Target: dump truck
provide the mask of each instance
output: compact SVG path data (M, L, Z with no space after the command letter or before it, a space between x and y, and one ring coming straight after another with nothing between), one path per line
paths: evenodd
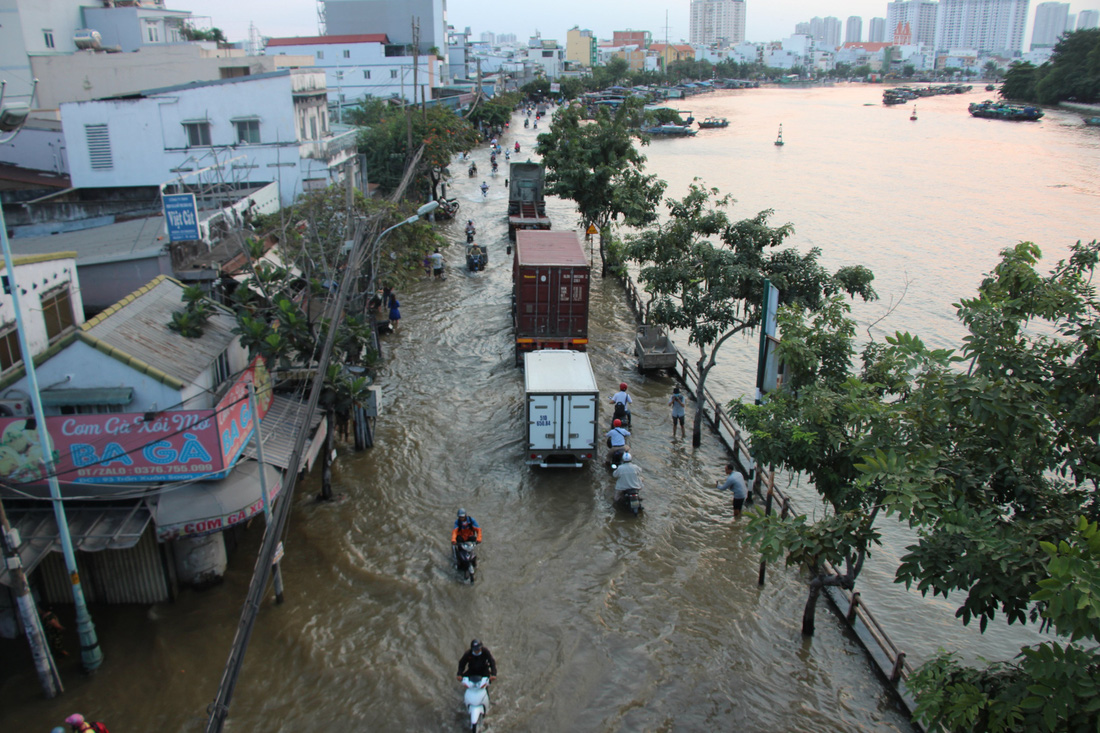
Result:
M552 227L545 209L544 186L544 166L529 160L525 162L511 162L509 172L509 203L508 208L509 230L509 238L514 241L516 237L516 231L525 229L548 230Z
M512 311L515 340L515 363L522 366L524 353L544 349L567 349L585 352L588 341L588 327L590 271L577 231L554 232L542 230L522 230L517 233L516 250L513 265Z
M582 467L585 461L591 460L597 455L599 395L593 371L586 353L564 350L533 351L524 355L526 430L526 464L544 467Z

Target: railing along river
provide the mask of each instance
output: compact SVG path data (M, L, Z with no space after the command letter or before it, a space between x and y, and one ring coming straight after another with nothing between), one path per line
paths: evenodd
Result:
M916 702L907 685L907 679L913 670L905 652L899 649L862 599L860 591L851 591L835 586L825 586L825 593L836 611L863 646L879 672L896 692L910 713L915 709ZM795 510L793 502L775 483L775 469L758 470L749 446L740 429L728 415L722 405L709 390L704 389L702 396L704 417L741 466L750 470L753 477L751 492L765 502L765 514L772 514L774 504L778 503L781 516L785 518ZM677 362L676 375L694 398L699 382L699 372L677 347ZM627 299L639 323L644 322L644 299L632 277L626 276L622 278ZM759 584L763 586L765 579L765 561L760 562ZM826 560L821 567L826 573L833 574L838 571Z

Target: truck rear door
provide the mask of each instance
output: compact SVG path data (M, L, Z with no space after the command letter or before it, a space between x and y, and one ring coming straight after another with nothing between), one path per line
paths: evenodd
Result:
M596 396L591 394L564 395L562 430L564 440L563 447L575 451L590 451L595 449L594 441L596 418Z
M559 395L549 394L527 395L528 405L528 439L531 451L540 452L546 452L558 449L562 444L562 428L561 413L563 397Z

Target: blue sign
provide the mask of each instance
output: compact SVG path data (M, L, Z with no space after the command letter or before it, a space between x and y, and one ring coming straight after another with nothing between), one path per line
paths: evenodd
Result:
M198 223L196 199L194 194L164 194L163 199L164 212L170 242L197 240L201 238Z

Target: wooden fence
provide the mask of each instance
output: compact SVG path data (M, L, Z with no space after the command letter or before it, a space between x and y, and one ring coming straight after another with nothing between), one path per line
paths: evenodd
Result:
M825 587L825 594L838 614L845 622L863 646L879 672L895 691L910 713L915 709L916 702L905 683L913 670L904 651L899 649L863 600L859 591L851 591L838 587ZM735 459L752 477L752 493L765 503L765 513L770 514L776 505L784 518L796 511L793 501L775 484L775 472L771 468L758 470L749 445L740 429L728 415L723 406L709 390L704 389L702 396L704 417ZM697 369L677 348L676 375L694 399L700 378ZM628 302L640 324L644 321L645 301L633 278L622 277ZM766 568L763 560L760 567L759 584L764 585ZM836 569L826 561L822 569L827 573L835 573Z

